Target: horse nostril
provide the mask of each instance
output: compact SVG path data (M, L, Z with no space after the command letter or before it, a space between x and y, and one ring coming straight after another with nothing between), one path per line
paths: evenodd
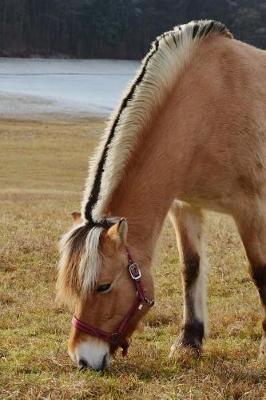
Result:
M80 359L78 363L78 367L80 371L88 367L88 366L87 362L83 359Z
M78 362L78 367L79 371L81 371L88 368L91 368L97 371L103 371L106 367L108 363L108 357L107 353L103 356L102 362L98 367L94 366L90 366L86 360L81 358Z
M97 370L102 371L106 368L107 364L107 354L105 354L105 357L104 355L102 363L99 369Z

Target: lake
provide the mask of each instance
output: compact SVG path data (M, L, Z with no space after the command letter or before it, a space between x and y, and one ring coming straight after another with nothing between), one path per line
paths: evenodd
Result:
M75 117L90 115L99 115L106 116L113 110L139 66L139 62L122 60L74 60L52 59L20 59L0 58L0 117L36 118L40 118L45 116L62 114Z

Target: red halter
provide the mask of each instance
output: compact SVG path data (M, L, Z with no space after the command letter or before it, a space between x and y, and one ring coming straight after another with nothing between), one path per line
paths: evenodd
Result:
M125 335L130 321L139 309L140 311L145 303L147 305L150 307L154 305L154 300L148 299L145 295L145 291L143 287L141 279L142 275L138 265L133 261L128 249L126 249L128 257L128 268L129 274L134 284L136 291L136 299L126 315L122 320L117 329L114 333L110 333L102 330L98 328L88 325L78 319L74 315L72 321L72 325L77 329L88 334L99 338L107 342L115 348L120 346L122 349L122 355L126 357L129 345L129 342Z

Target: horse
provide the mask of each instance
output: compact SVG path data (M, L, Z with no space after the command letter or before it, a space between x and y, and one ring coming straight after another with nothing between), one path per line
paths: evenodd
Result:
M231 215L235 221L249 261L251 276L258 290L262 304L266 311L266 255L264 249L266 238L266 73L266 55L264 51L237 40L222 23L210 20L199 20L178 26L156 38L137 73L107 125L99 146L91 160L80 212L73 212L73 227L61 238L57 285L57 298L74 312L68 346L69 355L79 368L102 370L109 366L114 355L121 346L123 355L127 354L130 339L138 324L154 303L154 291L151 267L156 244L165 218L169 214L175 229L181 263L184 298L183 322L181 331L171 348L172 355L182 348L200 352L208 329L206 301L207 266L203 230L203 210L211 210ZM260 347L260 356L266 353L266 317L262 324L264 333Z

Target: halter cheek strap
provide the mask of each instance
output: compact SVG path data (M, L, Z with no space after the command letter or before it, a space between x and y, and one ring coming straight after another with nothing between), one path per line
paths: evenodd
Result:
M126 247L128 259L128 267L129 275L134 284L136 291L136 297L135 301L125 316L120 323L117 329L114 333L110 333L97 328L90 325L86 324L78 319L74 315L72 321L72 325L77 329L92 336L97 337L107 342L114 348L121 347L122 349L122 355L126 356L128 351L129 343L128 339L126 337L127 330L130 322L137 312L142 309L143 305L146 305L150 307L154 305L154 300L151 300L145 296L145 291L143 287L142 280L142 276L138 264L134 262L128 249Z

